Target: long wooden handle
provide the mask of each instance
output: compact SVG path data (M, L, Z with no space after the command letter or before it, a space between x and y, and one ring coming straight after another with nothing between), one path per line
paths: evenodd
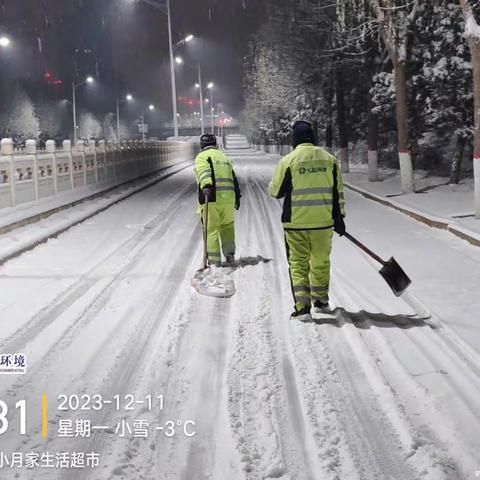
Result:
M208 195L205 196L204 213L204 222L203 220L204 226L204 232L203 236L204 242L204 254L203 267L204 269L208 268L208 251L207 247L208 237Z
M349 233L345 232L344 236L366 253L375 260L381 264L385 266L386 262L367 247L358 240L351 235Z

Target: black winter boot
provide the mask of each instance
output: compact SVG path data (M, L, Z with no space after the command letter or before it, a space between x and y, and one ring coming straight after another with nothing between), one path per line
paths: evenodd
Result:
M310 307L306 306L299 310L298 311L295 307L295 311L291 314L290 319L293 320L298 320L304 322L310 322L312 319L310 311Z

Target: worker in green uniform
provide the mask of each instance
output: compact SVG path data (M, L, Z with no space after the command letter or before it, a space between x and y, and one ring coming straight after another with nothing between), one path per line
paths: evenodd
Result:
M235 241L234 210L240 207L241 191L233 167L231 159L218 149L217 140L214 134L203 134L200 139L201 150L195 161L195 171L198 188L198 197L199 205L198 212L202 217L202 223L206 197L208 200L207 250L209 265L221 266L221 249L228 265L235 264Z
M332 241L332 229L340 235L345 234L345 206L343 184L340 167L336 159L323 148L315 146L313 128L309 122L301 120L292 123L292 141L294 150L279 161L268 188L269 194L274 197L284 199L282 216L291 281L295 305L291 318L306 321L311 320L311 307L316 312L329 312L330 257Z

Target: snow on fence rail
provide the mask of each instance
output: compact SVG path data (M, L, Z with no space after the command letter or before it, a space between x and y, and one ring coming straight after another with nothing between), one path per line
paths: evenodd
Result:
M35 140L27 140L24 148L20 150L14 149L12 139L1 139L0 154L0 209L13 206L51 196L86 185L104 184L108 188L171 166L193 157L193 147L191 143L183 142L148 142L134 141L118 143L106 143L102 140L97 144L80 141L72 148L70 140L64 140L62 149L57 149L53 140L47 140L44 150L37 149Z

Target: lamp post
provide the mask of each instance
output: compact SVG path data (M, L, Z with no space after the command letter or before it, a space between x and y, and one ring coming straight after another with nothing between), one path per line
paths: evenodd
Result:
M94 82L95 81L93 77L92 76L88 76L84 81L77 84L74 83L76 82L72 82L72 95L73 117L74 139L74 145L76 145L77 141L77 131L78 125L77 127L76 112L76 89L86 84L90 84Z
M173 124L174 130L174 136L178 138L178 122L177 109L176 86L174 63L174 48L180 44L191 41L193 39L193 35L189 35L184 39L174 45L172 38L172 28L171 15L170 0L166 0L166 4L162 4L154 0L140 0L167 15L168 22L169 49L171 82L172 98Z
M203 93L202 78L202 74L201 65L202 64L198 63L197 72L198 70L198 83L195 84L195 86L199 91L200 108L201 124L201 130L202 136L205 132L204 117ZM176 64L184 64L192 68L196 68L191 65L187 63L180 57L176 57Z
M201 126L201 130L202 136L205 132L205 128L204 107L203 95L202 74L201 64L202 63L198 62L198 66L196 67L187 63L185 64L193 69L197 68L198 80L195 86L199 91L200 108ZM184 39L185 43L187 43L195 37L193 35L189 35ZM177 63L184 64L185 62L180 57L176 57L181 61L177 61Z
M214 84L213 82L209 82L207 86L207 90L208 88L210 92L210 97L211 117L211 128L213 134L214 132L214 112L213 93Z
M172 101L173 119L174 133L174 137L177 138L179 134L178 127L177 104L176 91L176 87L175 70L173 60L173 47L172 36L171 15L170 0L167 0L168 31L169 39L170 70L171 76Z
M127 94L123 100L119 101L118 97L116 97L116 108L117 128L117 138L119 142L121 140L120 127L120 105L126 102L132 101L133 100L133 96L131 94Z
M200 109L201 123L201 130L202 136L205 132L204 109L202 79L201 65L199 62L198 67L198 82L196 86L199 90Z
M144 144L146 139L145 132L145 113L142 109L141 117L142 127L142 141ZM155 110L155 106L152 104L151 103L148 107L149 111L153 111Z

